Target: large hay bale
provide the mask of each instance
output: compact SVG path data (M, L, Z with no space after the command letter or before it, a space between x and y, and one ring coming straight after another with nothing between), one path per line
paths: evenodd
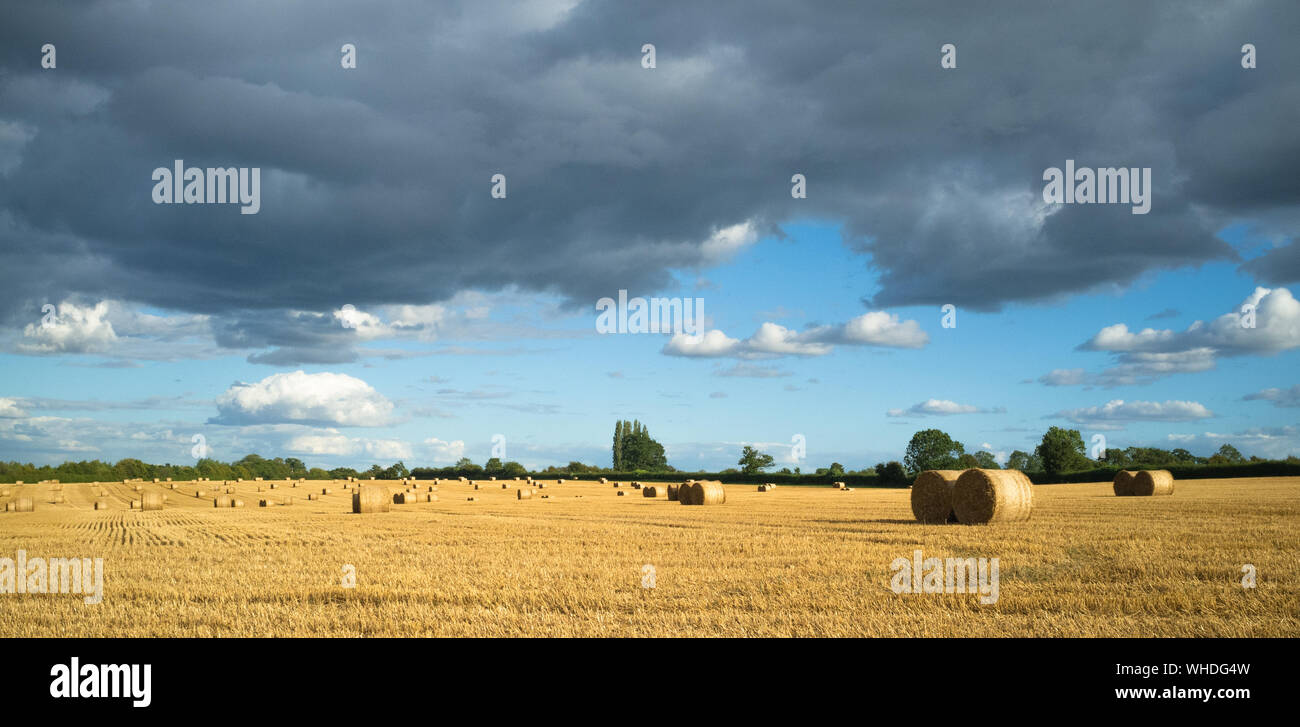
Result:
M392 494L392 500L393 504L401 505L413 503L417 501L416 497L410 493L402 492Z
M357 488L352 494L352 511L357 514L386 512L390 512L390 501L387 489L379 486L364 485Z
M1138 472L1133 476L1132 485L1132 494L1136 496L1149 496L1172 495L1174 490L1174 479L1171 472L1167 470L1144 470Z
M143 511L156 511L164 509L164 496L159 492L147 492L142 495L140 502L140 509Z
M106 510L108 507L108 502L104 500L96 500L94 503L94 510Z
M231 505L231 498L225 495L219 495L213 499L214 508L229 508Z
M641 488L643 497L650 498L655 498L660 494L661 488L654 486L645 486Z
M979 524L995 522L1014 522L1028 520L1032 514L1033 502L1033 485L1023 473L1017 470L976 469L971 468L961 473L953 489L953 508L959 522L965 524Z
M34 512L34 499L30 497L17 497L10 503L13 507L13 512Z
M679 503L686 505L712 505L725 503L726 498L725 491L720 481L698 481L692 484L684 486L678 490Z
M911 488L911 507L916 520L923 523L945 523L958 522L953 507L953 488L962 472L957 470L929 470L918 475Z
M1125 470L1121 470L1116 473L1113 482L1113 491L1115 496L1131 496L1134 494L1133 489L1133 479L1136 472Z
M530 488L520 488L516 490L518 500L530 499L534 495L534 490Z
M669 484L666 489L667 499L670 501L679 501L680 492L681 486Z

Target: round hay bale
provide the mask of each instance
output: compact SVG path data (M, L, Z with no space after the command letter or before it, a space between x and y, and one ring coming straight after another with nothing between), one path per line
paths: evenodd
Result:
M330 488L322 488L321 494L323 495L327 495L332 494L332 489Z
M168 488L168 489L173 490L177 489L177 484L169 481Z
M641 488L642 493L644 498L654 498L658 496L660 492L660 488L653 486L646 486Z
M973 469L962 472L953 488L953 508L959 522L965 524L976 524L1025 521L1031 517L1033 505L1033 485L1023 473L1017 470Z
M475 490L479 490L479 486L477 485L473 485L473 489Z
M52 496L51 501L54 504L63 504L65 501L65 497L61 493L57 493Z
M534 490L530 488L520 488L516 490L518 500L530 499L534 495Z
M203 490L197 490L195 493L195 497L200 499L205 497L207 493Z
M213 499L214 508L229 508L231 504L231 498L225 495L219 495Z
M667 499L670 501L679 501L680 490L680 486L669 484L666 489Z
M283 499L281 504L285 506L289 506L293 504L293 498L294 497L290 496L283 498Z
M408 493L402 492L392 494L392 500L393 504L402 505L412 503L416 501L414 497Z
M621 490L616 493L618 497L619 496L625 496L626 494L626 492Z
M364 485L357 488L352 495L352 512L357 514L386 512L390 511L390 500L386 488L369 485Z
M1144 470L1138 472L1133 476L1132 485L1132 494L1136 496L1149 496L1172 495L1174 490L1174 479L1171 472L1167 470Z
M141 485L137 485L133 488L135 492L142 492L144 488Z
M307 501L314 501L319 499L319 496L314 493L308 493L306 497Z
M726 498L725 491L720 481L698 481L692 484L684 486L678 492L679 501L685 505L712 505L725 503Z
M510 486L506 483L502 483L501 485L501 489L508 489L509 487Z
M108 507L108 502L104 500L96 500L94 503L94 510L106 510Z
M536 483L536 488L539 489L544 489L548 486L544 483L538 482L540 483ZM530 480L529 485L533 484Z
M17 497L10 503L13 507L13 512L34 512L34 499L30 497Z
M911 488L911 507L916 520L923 523L949 523L958 522L953 507L953 489L962 472L957 470L929 470L918 475Z
M564 484L565 480L563 479L558 479L557 482L557 484Z
M477 502L477 498L473 496L470 496L466 498L468 502Z
M140 502L140 509L143 511L157 511L164 509L164 497L162 493L158 492L147 492L142 495Z
M140 510L142 504L140 500L131 500L129 503L129 509L134 510Z
M270 483L268 487L272 490L277 489L278 486L277 483Z
M1115 496L1131 496L1134 494L1133 487L1133 479L1136 472L1125 470L1121 470L1116 473L1113 482L1113 491Z
M436 502L440 500L437 494L429 493L425 495L425 502Z
M260 499L259 502L259 507L264 508L268 507L271 503L266 499Z
M237 499L231 500L231 508L240 508L244 507L244 501Z

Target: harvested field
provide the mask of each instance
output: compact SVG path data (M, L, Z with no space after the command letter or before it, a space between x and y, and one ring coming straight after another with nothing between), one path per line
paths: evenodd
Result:
M64 485L65 502L52 504L50 485L9 485L11 496L35 500L35 513L0 512L0 556L104 557L104 601L89 607L74 595L0 595L0 636L928 636L1140 636L1223 637L1300 636L1300 568L1294 534L1300 522L1300 477L1178 481L1174 497L1114 497L1112 482L1036 486L1032 520L972 527L915 523L908 489L858 488L851 497L828 487L785 487L759 494L753 485L727 485L725 504L689 508L663 498L621 497L596 481L547 482L549 498L520 502L515 492L444 481L441 501L415 503L362 517L351 514L352 494L339 490L287 507L213 508L212 498L173 497L163 511L130 511L134 485ZM890 587L892 562L921 549L926 557L1000 558L1000 598L984 606L971 594L895 594ZM342 565L355 564L361 586L345 590L337 584ZM237 498L257 503L255 482L234 483ZM1241 588L1242 564L1257 568L1258 588ZM656 588L640 586L645 564L656 567ZM145 492L164 490L165 484L145 483Z

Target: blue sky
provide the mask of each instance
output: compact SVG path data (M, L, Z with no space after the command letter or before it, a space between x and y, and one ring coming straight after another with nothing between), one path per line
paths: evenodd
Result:
M743 444L757 443L787 465L814 468L838 461L855 469L899 457L915 430L938 426L973 450L987 444L996 454L1031 449L1047 426L1062 425L1106 436L1108 446L1185 446L1203 455L1227 441L1246 451L1274 456L1295 450L1295 434L1261 444L1249 432L1294 427L1296 410L1242 397L1271 387L1288 388L1294 380L1296 353L1220 358L1213 370L1169 375L1143 385L1048 386L1038 380L1054 368L1101 372L1110 365L1110 353L1076 350L1102 328L1116 323L1179 330L1233 311L1255 286L1231 264L1211 264L1195 269L1155 273L1132 285L1040 304L1009 304L1000 313L957 310L956 328L942 328L943 311L934 306L909 306L889 311L917 322L930 338L922 349L838 346L827 355L750 360L669 356L662 352L669 335L595 333L595 311L558 309L558 300L513 294L485 295L465 307L487 309L486 319L502 325L527 320L532 336L498 338L469 326L430 341L370 341L368 347L407 352L408 358L363 357L358 363L303 366L293 370L345 374L362 381L395 406L382 426L291 426L214 424L215 400L236 381L258 382L277 372L233 352L200 360L136 361L124 369L111 364L126 360L102 355L3 355L8 397L25 409L24 400L59 399L39 406L41 416L67 419L68 442L40 444L4 439L0 458L43 461L137 456L154 461L184 462L190 459L192 435L203 434L217 458L232 459L254 451L267 456L296 456L325 465L382 463L445 464L461 452L479 462L490 456L493 434L505 435L508 457L534 467L577 460L606 465L612 422L619 417L640 419L668 448L671 464L683 469L732 467ZM860 316L875 279L871 270L841 242L841 229L833 223L806 221L784 227L788 238L761 237L715 267L680 273L676 288L629 293L703 299L709 326L743 338L767 320L796 329ZM1194 401L1214 413L1188 421L1119 421L1098 428L1060 414L1116 401ZM887 415L933 398L981 410L945 415ZM292 444L293 437L323 433L363 443L317 451ZM798 433L807 441L807 460L791 461L791 439ZM723 376L738 365L767 376ZM1239 248L1250 246L1238 229L1224 233ZM422 444L434 438L460 447L437 449ZM144 407L103 410L102 405L133 403ZM367 441L388 443L390 449L364 450ZM1191 442L1174 442L1169 435L1192 436Z

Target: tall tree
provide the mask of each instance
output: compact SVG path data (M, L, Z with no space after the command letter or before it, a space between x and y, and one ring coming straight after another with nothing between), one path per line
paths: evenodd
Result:
M613 469L616 471L622 471L622 451L623 429L623 420L616 420L613 444Z
M1042 458L1044 471L1050 475L1056 475L1073 470L1083 469L1089 466L1089 461L1086 456L1086 450L1079 430L1066 429L1053 426L1044 435L1035 453Z
M962 444L953 440L947 433L937 429L929 429L915 433L908 445L903 462L912 473L941 469L952 469L956 467L958 459L965 452Z

